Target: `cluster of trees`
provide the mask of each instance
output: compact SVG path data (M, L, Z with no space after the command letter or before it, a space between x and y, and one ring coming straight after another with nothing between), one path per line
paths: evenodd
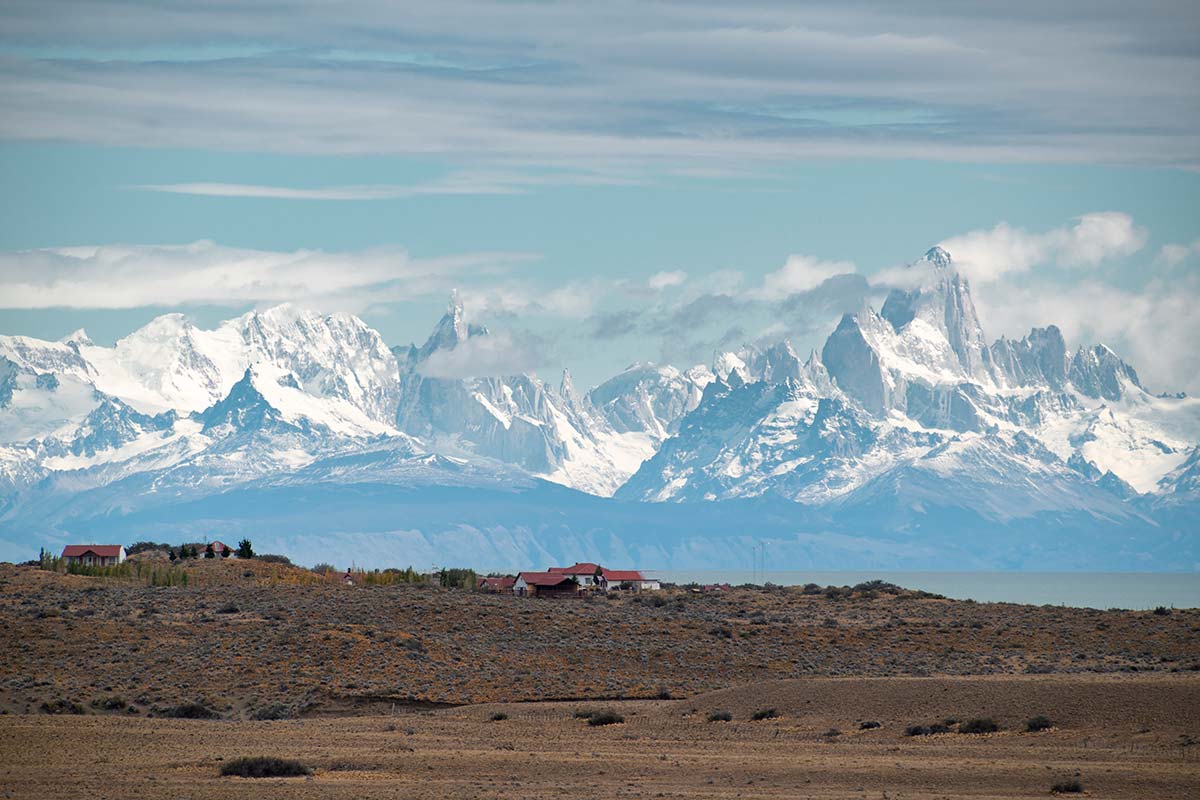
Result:
M176 550L167 545L156 545L146 542L139 542L125 552L129 554L151 549L167 549L170 560L195 559L201 557L208 559L217 558L218 554L211 543L203 545L204 549L201 551L198 544L183 544ZM235 552L238 557L244 559L254 558L254 553L251 541L247 539L242 539ZM226 547L219 552L219 558L228 558L232 552Z

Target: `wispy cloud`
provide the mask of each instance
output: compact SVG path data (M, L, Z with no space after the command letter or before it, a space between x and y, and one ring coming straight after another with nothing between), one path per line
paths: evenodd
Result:
M115 309L203 304L233 307L250 303L298 302L353 311L375 304L431 296L442 297L451 287L464 281L497 280L517 264L537 257L526 253L470 253L434 259L416 259L401 249L387 248L334 253L317 250L271 251L226 247L206 240L184 245L114 245L0 252L0 307L12 309L64 308Z
M569 173L538 174L514 172L457 171L432 181L413 184L373 184L330 186L313 188L213 182L198 182L130 185L129 189L165 193L219 197L327 201L363 201L399 199L431 195L503 195L524 193L532 187L568 184L627 183L624 179L596 175Z

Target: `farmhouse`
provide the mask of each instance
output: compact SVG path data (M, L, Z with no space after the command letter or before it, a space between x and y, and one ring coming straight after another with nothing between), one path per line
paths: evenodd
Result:
M607 590L657 591L662 588L658 580L648 578L639 571L633 570L616 570L602 569L601 574Z
M126 560L126 551L122 545L68 545L63 549L62 558L67 564L78 564L86 566L110 566L122 563Z
M548 572L520 572L516 578L512 587L512 593L523 596L552 597L578 596L580 589L580 583L573 577L562 573Z
M568 567L548 567L547 572L575 578L582 589L604 588L603 569L597 564L585 562L581 562Z

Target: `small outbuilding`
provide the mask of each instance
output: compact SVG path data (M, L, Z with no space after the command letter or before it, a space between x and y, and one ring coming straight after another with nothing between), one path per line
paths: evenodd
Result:
M122 545L68 545L63 549L62 560L68 564L77 564L85 566L112 566L126 561L126 551Z
M478 590L489 592L511 592L517 579L511 576L489 576L478 578L476 586Z
M641 571L631 570L618 570L602 569L602 575L608 590L658 591L662 586L658 580L646 577Z

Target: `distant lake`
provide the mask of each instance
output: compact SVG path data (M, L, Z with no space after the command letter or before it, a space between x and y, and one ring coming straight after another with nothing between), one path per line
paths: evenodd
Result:
M647 570L660 580L681 583L775 584L789 586L811 583L822 585L850 585L878 579L911 589L919 589L958 599L972 599L982 602L1007 602L1036 605L1061 605L1097 608L1145 609L1160 606L1180 608L1200 608L1200 573L979 572L853 571Z

